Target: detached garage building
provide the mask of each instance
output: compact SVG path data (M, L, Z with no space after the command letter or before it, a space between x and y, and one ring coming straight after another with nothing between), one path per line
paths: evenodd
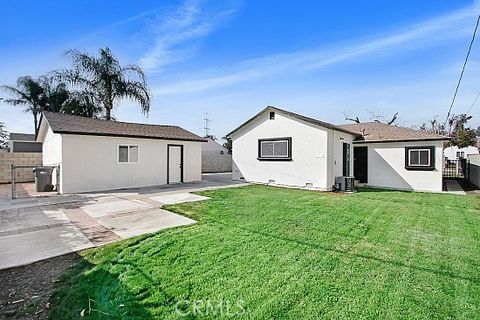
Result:
M178 126L141 124L102 120L49 112L44 112L41 118L37 140L43 143L43 166L60 166L60 176L59 187L61 193L75 193L161 185L201 180L201 146L206 140Z

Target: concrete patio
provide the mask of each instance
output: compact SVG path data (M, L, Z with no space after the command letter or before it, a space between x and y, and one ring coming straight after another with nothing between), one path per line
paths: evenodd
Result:
M203 182L154 187L119 190L109 192L38 197L10 200L0 200L0 269L27 264L40 260L80 250L139 235L158 231L163 229L194 224L193 220L162 209L162 205L205 200L209 198L193 194L190 192L219 188L240 186L244 184L232 182L228 174L205 176Z

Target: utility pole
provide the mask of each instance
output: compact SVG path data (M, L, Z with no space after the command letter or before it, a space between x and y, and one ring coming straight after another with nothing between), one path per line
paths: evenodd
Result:
M204 124L204 136L205 138L210 136L210 132L209 123L211 121L208 117L208 112L205 113Z

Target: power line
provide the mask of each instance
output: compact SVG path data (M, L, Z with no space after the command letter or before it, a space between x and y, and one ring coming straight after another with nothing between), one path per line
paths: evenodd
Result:
M470 42L467 53L461 72L456 88L454 92L453 98L445 121L444 125L445 127L451 114L451 111L453 107L456 98L464 73L469 57L475 39L479 24L480 20L480 15L479 15L476 21L475 29L474 30L471 41Z
M480 96L480 91L479 91L471 105L468 110L466 114L468 115L470 113L474 106Z

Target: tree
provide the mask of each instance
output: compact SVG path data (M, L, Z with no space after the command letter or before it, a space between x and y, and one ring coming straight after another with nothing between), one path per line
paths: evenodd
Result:
M223 147L225 147L231 155L232 152L232 140L229 138L225 137L221 138L224 140Z
M107 48L99 50L99 56L95 57L87 53L83 53L77 50L67 50L66 55L70 57L73 65L73 69L63 71L60 75L61 78L71 84L80 88L80 92L89 92L91 97L97 102L102 105L106 116L106 120L110 120L112 110L119 101L125 99L130 99L138 102L144 114L148 114L150 107L150 95L142 69L136 65L130 65L122 66L107 46Z
M3 122L0 122L0 149L8 149L9 147L9 142L8 144L9 138L9 136L5 126Z
M475 145L475 140L476 134L474 129L468 128L466 126L467 122L473 117L466 114L460 114L458 115L452 115L450 119L448 120L450 137L452 138L452 144L460 148L464 148L470 146Z
M451 115L447 122L447 126L441 123L435 118L431 120L427 123L422 124L420 129L428 132L446 136L450 137L451 141L445 146L453 145L462 148L470 146L475 145L475 141L476 133L474 129L469 128L465 127L468 122L473 117L466 114L460 114L458 115Z
M34 120L35 135L38 133L38 117L46 103L43 89L41 85L38 81L34 79L29 76L23 76L18 79L16 87L6 85L0 86L0 90L1 89L15 97L9 99L2 99L6 102L15 106L23 106L25 107L24 111L32 113Z
M367 109L367 111L371 114L371 118L369 118L375 122L384 123L391 125L395 123L398 118L398 112L396 112L390 120L386 121L384 121L385 116L380 112L375 112ZM346 114L344 112L345 120L350 121L354 123L360 124L361 122L360 118L358 116L354 117L350 117Z
M92 92L85 91L81 92L77 91L70 91L66 83L62 82L59 77L53 76L50 77L46 76L42 76L39 81L43 87L46 103L43 110L81 116L90 118L99 116L101 109L100 105L96 103L96 100Z
M69 98L63 103L61 111L63 113L80 116L92 118L99 118L101 115L101 109L100 105L96 103L96 99L92 93L88 92L75 92L70 92Z
M460 148L464 148L470 146L474 146L476 142L476 135L475 130L468 128L464 128L466 129L460 129L456 131L455 135L452 140L452 143Z
M447 135L447 133L444 125L440 123L437 119L438 116L431 120L425 123L424 123L420 126L420 130L426 131L427 132L436 134L441 135Z

